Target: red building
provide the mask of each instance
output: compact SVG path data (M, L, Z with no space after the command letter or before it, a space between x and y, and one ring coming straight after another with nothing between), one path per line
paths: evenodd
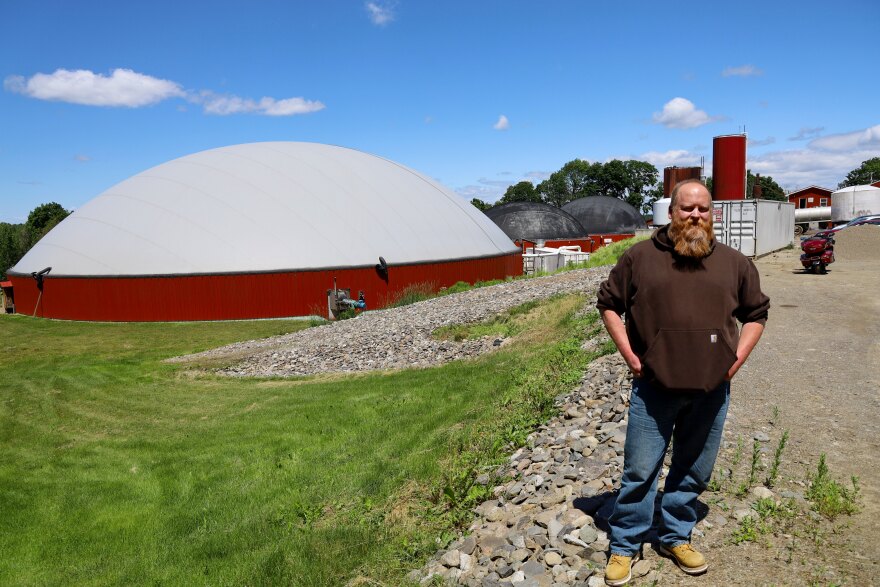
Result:
M788 194L788 201L795 204L797 209L831 206L831 194L833 190L813 185Z

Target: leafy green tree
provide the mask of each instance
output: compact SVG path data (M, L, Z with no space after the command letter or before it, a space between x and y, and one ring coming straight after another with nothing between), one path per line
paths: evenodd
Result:
M68 216L71 212L65 209L59 204L55 202L40 205L31 211L26 222L23 229L26 252L53 228Z
M502 204L513 202L541 202L542 200L540 195L536 190L534 185L529 181L521 181L513 185L509 186L503 196L497 203Z
M24 224L18 224L0 223L0 273L5 280L6 271L13 266L29 251L31 247L60 222L71 213L55 202L47 203L43 204L32 210Z
M788 201L783 189L775 182L771 176L760 176L760 185L762 190L761 199L765 199L781 201ZM754 188L756 180L756 176L752 174L749 169L747 172L747 192L748 197L754 197Z
M627 188L625 200L636 209L645 212L649 212L654 201L662 196L663 188L657 168L653 164L636 160L629 160L624 162L627 173Z
M13 266L23 257L24 253L22 245L22 225L4 223L0 223L0 277L4 280L7 278L6 271Z
M473 198L470 203L475 207L481 211L485 211L492 207L492 204L486 202L478 198Z
M664 197L664 188L663 181L661 180L656 183L646 192L644 202L641 207L641 211L643 215L648 215L653 216L653 203Z
M50 224L53 228L59 222L68 216L71 213L65 209L59 204L54 201L49 203L40 205L30 212L27 219L26 224L33 229L39 232L47 231L51 229Z
M601 166L596 168L597 195L608 196L626 200L629 175L626 164L622 161L615 159L603 164L595 164Z
M555 172L546 180L537 185L536 189L544 202L559 207L571 201L584 197L595 195L599 193L603 165L599 163L591 164L585 160L575 159L565 164L559 171Z
M850 171L842 182L838 184L838 188L841 188L858 185L864 185L874 183L880 180L880 157L875 157L862 162L859 167Z

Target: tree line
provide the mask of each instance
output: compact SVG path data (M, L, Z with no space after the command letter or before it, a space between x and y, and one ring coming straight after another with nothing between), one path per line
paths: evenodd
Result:
M541 202L559 207L573 200L588 196L603 195L622 199L644 214L649 214L653 203L663 195L663 184L656 167L649 163L633 160L623 161L614 159L606 163L590 163L578 158L567 163L545 180L536 185L529 181L522 181L508 187L503 196L496 203L489 203L477 198L470 200L474 206L484 211L494 206L514 202ZM875 157L862 162L860 166L849 172L843 181L838 184L838 189L849 186L870 184L880 180L880 157ZM751 197L757 182L762 188L761 199L787 201L787 195L781 186L770 176L757 176L747 169L747 184L746 193ZM711 175L706 181L709 192L713 192L713 183Z
M7 279L6 271L13 266L47 233L71 213L56 202L52 202L38 206L30 212L25 223L21 224L12 224L0 221L0 279Z
M569 202L584 197L601 195L619 198L629 203L638 210L643 211L649 210L652 202L662 195L662 182L658 182L658 169L653 165L646 162L634 160L623 161L615 159L605 163L597 162L591 163L580 158L568 162L546 179L536 185L529 181L523 181L508 187L505 193L497 203L491 204L475 198L471 203L483 211L494 205L520 201L533 202L541 202L560 207Z

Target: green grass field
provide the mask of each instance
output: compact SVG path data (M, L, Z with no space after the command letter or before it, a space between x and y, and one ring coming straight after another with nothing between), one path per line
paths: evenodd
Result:
M0 316L0 368L0 585L202 584L207 585L342 585L359 574L379 578L387 584L400 584L407 570L418 567L462 518L460 511L481 496L466 477L499 455L506 442L520 440L552 407L552 395L572 387L588 359L577 344L596 319L572 318L584 299L571 297L526 309L531 321L516 320L520 342L471 362L458 362L436 368L366 375L288 380L223 378L165 363L161 359L238 341L286 333L309 325L298 321L148 324L99 324L36 320L21 316Z

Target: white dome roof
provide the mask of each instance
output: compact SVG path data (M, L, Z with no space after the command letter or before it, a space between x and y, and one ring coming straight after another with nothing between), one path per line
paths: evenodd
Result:
M351 149L312 143L276 142L239 145L205 151L171 161L128 178L79 208L35 245L11 271L15 273L28 273L52 266L51 276L165 275L258 272L339 267L373 266L382 255L390 265L494 256L517 251L510 239L487 217L463 199L427 177L394 162Z

